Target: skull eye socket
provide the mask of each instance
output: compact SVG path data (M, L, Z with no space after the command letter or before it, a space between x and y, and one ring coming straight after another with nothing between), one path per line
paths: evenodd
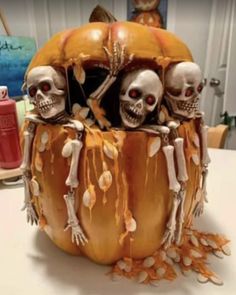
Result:
M142 94L140 90L134 88L130 90L129 91L129 97L134 98L132 99L137 99L142 96L140 95Z
M33 86L29 88L28 91L28 95L33 98L36 94L37 90L37 88Z
M197 86L197 90L200 94L202 92L203 88L203 83L200 83L198 87Z
M51 85L47 82L42 82L40 85L40 89L44 92L49 92L47 91L51 90Z
M189 87L186 89L185 96L188 97L192 96L194 93L194 89L191 85L191 87Z
M146 103L149 105L154 105L154 104L156 100L154 96L152 95L148 95L145 99Z
M168 88L167 90L169 94L170 94L176 97L181 95L182 92L181 89L172 88Z

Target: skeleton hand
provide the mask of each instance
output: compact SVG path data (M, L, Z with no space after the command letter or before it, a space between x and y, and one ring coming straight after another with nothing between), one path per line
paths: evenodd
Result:
M133 60L133 54L129 54L131 55L127 56L125 45L120 45L120 43L118 42L114 42L113 44L112 53L109 51L107 47L103 47L107 55L109 60L110 70L110 75L113 76L117 76L118 73Z
M193 213L195 217L198 217L203 214L204 208L204 201L199 201L196 205L194 209Z
M88 243L88 241L81 228L79 224L77 223L78 224L71 222L73 223L69 223L64 230L65 231L67 231L70 227L72 231L72 243L76 242L77 246L79 246L80 242L81 242L84 247L85 243Z
M167 227L164 234L162 241L162 243L160 244L164 245L164 247L165 249L169 247L174 241L175 239L175 235L176 223L173 219L171 223L168 222Z
M197 192L197 197L196 195L197 202L195 207L193 211L193 215L196 217L198 217L203 214L204 208L205 197L206 197L202 189L199 188Z
M30 201L25 203L23 209L22 207L22 211L25 210L26 210L27 220L28 223L31 223L32 226L35 222L36 226L38 223L38 216L32 203Z

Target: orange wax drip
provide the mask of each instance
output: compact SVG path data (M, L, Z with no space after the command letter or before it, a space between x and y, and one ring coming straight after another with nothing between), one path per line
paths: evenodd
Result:
M126 231L120 235L119 242L122 245L126 236L129 234L128 226L130 222L133 218L132 213L129 209L128 206L128 184L126 178L126 176L124 172L122 172L122 181L124 189L123 194L123 199L124 211L123 215L126 229Z
M95 150L94 148L92 151L92 158L94 173L97 181L98 183L98 177L96 163L96 159L95 155L96 157Z
M145 186L144 184L145 188L145 192L146 191L148 180L148 175L149 177L148 173L149 169L148 170L149 162L149 157L147 156L146 162L146 166L145 181Z
M96 194L94 189L94 185L92 185L90 175L90 170L89 161L87 157L86 161L87 173L87 177L88 189L90 193L91 198L90 203L89 209L90 211L90 223L92 220L92 210L96 202Z

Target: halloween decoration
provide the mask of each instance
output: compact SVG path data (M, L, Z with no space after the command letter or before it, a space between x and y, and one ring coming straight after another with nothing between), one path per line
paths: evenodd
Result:
M32 104L34 104L40 116L44 119L49 119L54 118L59 115L65 115L65 110L66 88L66 80L64 76L60 72L55 70L52 66L43 66L41 67L37 67L31 70L27 78L27 89L28 95Z
M112 265L112 276L135 277L139 283L155 284L163 278L172 280L177 276L172 264L177 263L183 272L192 270L198 273L198 281L221 284L222 280L208 268L206 258L211 253L229 255L228 240L221 236L197 231L193 227L193 218L201 213L206 197L206 177L209 160L206 147L207 128L197 107L201 84L200 68L193 62L190 51L183 42L169 32L128 22L114 22L110 23L94 22L84 26L59 33L46 43L32 60L25 75L25 85L35 109L27 115L21 137L24 156L22 167L25 185L25 205L28 222L38 223L56 245L68 253L85 256L98 263ZM118 118L116 127L112 125L112 113ZM66 108L70 100L74 103L71 111ZM76 87L70 88L72 80Z
M175 65L168 70L166 74L166 100L171 110L171 116L178 116L186 118L193 118L195 114L198 109L199 95L203 88L201 73L199 66L197 64L190 62L183 62Z
M136 71L128 73L124 79L121 86L120 103L120 113L122 122L125 127L130 128L135 128L142 125L145 120L147 115L152 112L155 108L162 95L163 89L161 82L158 76L154 71L148 70L136 70Z
M151 26L159 28L163 27L163 22L162 17L158 9L159 4L161 0L133 0L132 2L135 9L135 14L132 19L132 21L139 23L143 25Z

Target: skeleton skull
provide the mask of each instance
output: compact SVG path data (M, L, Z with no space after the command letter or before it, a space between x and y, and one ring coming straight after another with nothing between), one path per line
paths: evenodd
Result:
M167 71L165 80L166 92L165 98L171 110L172 114L186 118L192 118L198 110L199 96L203 88L202 78L201 71L199 67L196 63L190 62L182 62L177 64L172 67Z
M50 119L65 111L66 82L66 80L62 73L56 70L50 66L40 66L35 68L34 68L28 73L26 82L27 86L27 90L30 101L34 104L40 116L45 119Z
M136 128L140 126L145 120L147 115L154 110L163 92L162 84L158 76L154 71L147 69L138 69L140 70L135 70L127 74L122 81L120 97L120 107L119 111L123 125L128 128Z

